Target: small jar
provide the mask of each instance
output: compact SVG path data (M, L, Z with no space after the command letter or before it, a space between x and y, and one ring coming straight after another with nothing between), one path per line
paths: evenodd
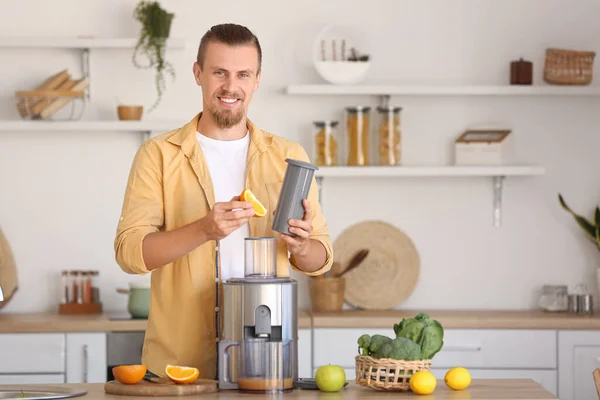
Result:
M559 312L566 311L568 307L568 289L566 285L544 285L542 289L542 293L538 303L540 307L546 311L555 312Z
M314 156L315 164L321 166L334 166L338 164L339 138L337 134L337 129L338 121L315 121L314 125L316 129L314 147Z
M377 156L379 165L389 166L400 165L401 157L401 144L400 115L401 107L391 107L377 107L378 115Z
M347 153L347 165L352 166L365 166L370 165L369 151L370 113L370 107L360 106L346 108L346 113Z

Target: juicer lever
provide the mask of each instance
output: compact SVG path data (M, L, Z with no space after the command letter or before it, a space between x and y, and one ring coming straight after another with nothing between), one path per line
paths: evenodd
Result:
M261 305L256 308L255 313L255 336L261 338L267 338L271 336L271 311L268 306Z

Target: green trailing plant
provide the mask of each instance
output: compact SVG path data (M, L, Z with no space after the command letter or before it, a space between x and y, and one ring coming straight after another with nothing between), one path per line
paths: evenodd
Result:
M588 238L594 243L598 250L600 250L600 208L597 206L594 213L594 221L592 222L580 215L571 210L564 200L560 193L558 196L561 206L574 217L575 220L580 227L585 233Z
M168 12L160 6L159 2L142 0L137 5L133 14L135 19L141 23L141 29L139 38L134 50L132 59L135 66L141 69L156 69L155 82L157 93L157 98L154 104L151 106L150 111L157 107L166 88L165 73L169 74L174 80L175 74L173 67L165 58L165 46L170 33L171 24L175 14ZM149 63L143 64L138 61L139 54L145 55L148 59Z

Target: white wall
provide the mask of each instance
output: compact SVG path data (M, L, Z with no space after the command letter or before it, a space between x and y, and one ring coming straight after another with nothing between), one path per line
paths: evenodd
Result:
M385 219L411 236L421 255L421 277L414 293L401 307L420 308L527 308L535 306L538 288L547 283L574 284L586 280L595 291L594 271L600 264L596 251L557 202L557 192L562 192L571 206L590 217L600 194L596 172L600 169L599 101L592 98L435 97L391 99L403 108L403 153L405 164L443 164L451 162L451 141L465 129L475 123L496 122L512 128L520 161L545 165L548 173L543 177L507 179L505 187L503 227L492 227L492 184L488 179L383 179L326 181L324 204L333 239L350 224L368 219ZM179 73L160 107L147 119L170 118L187 121L201 108L201 93L192 78L192 65L200 36L213 24L230 21L246 24L260 37L264 53L264 77L250 109L251 118L265 129L301 142L311 151L312 120L341 117L345 105L376 104L376 97L292 97L281 94L287 84L320 82L310 63L312 39L320 27L327 22L351 23L364 29L372 46L373 65L367 83L506 84L510 61L522 56L534 61L535 83L540 83L546 46L600 50L600 4L594 1L565 2L556 0L502 1L327 1L279 2L273 1L220 3L166 0L162 4L177 14L171 35L188 39L190 48L167 53ZM126 309L126 298L114 292L133 278L122 273L114 261L113 240L129 166L141 137L132 133L34 133L16 132L0 134L0 223L14 249L19 268L21 291L5 311L33 311L54 310L58 299L59 270L66 268L92 268L101 270L101 295L107 309ZM130 17L133 0L56 1L23 0L0 3L0 36L135 36L139 25ZM127 50L101 50L92 55L92 102L84 118L115 118L115 97L149 106L155 96L151 72L134 70ZM45 77L66 67L79 76L77 53L72 51L0 50L0 119L17 119L12 91L31 88ZM301 305L307 305L306 286L302 286Z

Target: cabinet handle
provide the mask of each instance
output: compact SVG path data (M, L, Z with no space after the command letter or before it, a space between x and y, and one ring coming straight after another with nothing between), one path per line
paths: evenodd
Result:
M466 345L468 346L452 346L444 347L443 346L442 351L466 351L477 352L481 351L482 347L474 345L470 346Z
M89 346L85 345L83 347L83 356L84 360L83 365L83 381L84 383L88 383L88 358L89 360L88 353L88 347Z

